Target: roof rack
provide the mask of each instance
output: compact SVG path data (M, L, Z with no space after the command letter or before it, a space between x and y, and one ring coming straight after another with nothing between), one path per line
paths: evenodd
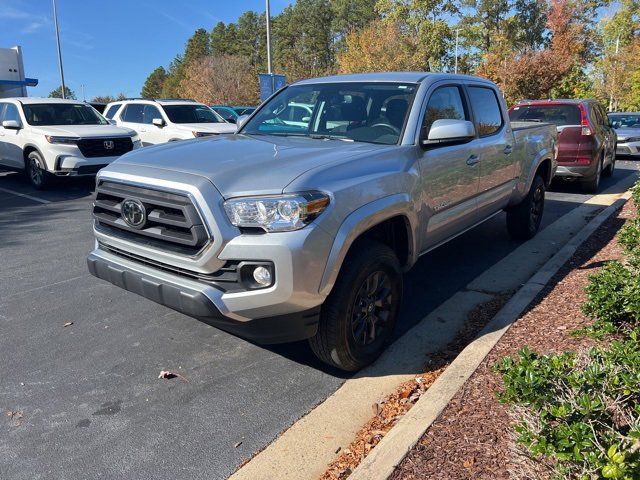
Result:
M192 102L196 103L196 101L192 99L184 98L158 98L153 100L158 101L181 101Z
M179 101L192 102L196 103L196 100L185 98L156 98L134 97L129 97L131 98L126 98L122 100L115 100L118 101L133 101L137 100L154 101Z

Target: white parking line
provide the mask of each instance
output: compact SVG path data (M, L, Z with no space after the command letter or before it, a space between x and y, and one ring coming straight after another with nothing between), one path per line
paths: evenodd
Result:
M8 189L2 188L0 186L0 192L3 192L26 198L30 200L38 202L44 204L49 204L52 202L47 200L39 198L26 194L25 194Z

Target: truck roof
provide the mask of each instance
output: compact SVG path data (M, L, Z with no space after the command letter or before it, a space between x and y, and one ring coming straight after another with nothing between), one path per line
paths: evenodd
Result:
M29 97L12 97L3 99L4 100L12 100L21 102L23 104L32 104L55 103L81 104L86 103L86 102L81 100L63 99L59 98Z
M350 82L387 82L410 83L420 83L428 79L434 81L442 79L468 80L483 81L489 84L494 84L488 80L478 77L445 73L417 72L377 72L373 73L343 74L303 80L294 83L294 85L301 85L323 83Z

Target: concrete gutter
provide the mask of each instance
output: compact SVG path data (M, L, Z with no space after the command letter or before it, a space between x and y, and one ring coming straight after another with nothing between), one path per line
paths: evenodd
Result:
M594 218L571 240L562 248L520 289L481 332L475 340L466 347L402 419L387 434L354 471L349 477L350 480L386 480L432 424L455 395L475 371L508 329L522 314L547 283L574 254L579 247L611 216L632 196L629 191L617 198L613 203Z
M453 340L464 325L470 312L476 307L502 294L516 291L533 276L540 278L540 268L552 261L565 249L558 250L561 246L575 242L574 234L590 223L591 219L601 211L604 205L610 205L622 194L605 192L595 196L546 227L533 239L524 243L469 284L466 289L455 294L391 345L378 361L348 380L332 395L301 419L231 476L230 480L283 480L314 479L322 475L339 450L347 448L359 430L372 416L372 405L394 392L398 385L423 372L428 355L440 350ZM428 426L421 420L420 426L413 436L408 432L404 443L398 446L400 457L393 457L391 463L400 461L417 440ZM626 190L634 183L636 175L629 175L607 190L611 192ZM362 465L368 464L368 460L385 454L381 447L390 436L391 432L372 451ZM387 478L368 473L355 478ZM512 307L511 301L500 313ZM417 410L415 405L407 415ZM425 396L435 388L434 384Z

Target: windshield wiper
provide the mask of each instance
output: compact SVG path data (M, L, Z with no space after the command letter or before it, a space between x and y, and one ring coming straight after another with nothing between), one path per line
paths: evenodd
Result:
M354 142L354 139L353 139L346 137L337 135L323 134L310 134L309 137L313 139L322 139L339 140L349 142Z

